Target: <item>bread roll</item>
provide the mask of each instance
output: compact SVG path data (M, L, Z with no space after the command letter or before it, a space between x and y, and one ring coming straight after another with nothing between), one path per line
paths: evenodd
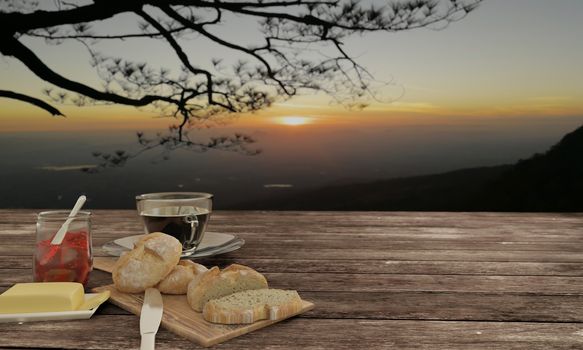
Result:
M302 300L296 291L292 290L268 289L258 289L243 291L228 295L218 299L211 300L204 305L203 312L204 319L210 322L224 324L248 324L262 319L276 320L288 317L298 313L302 310Z
M200 280L191 282L188 287L187 297L189 305L197 312L202 312L204 306L209 300L220 298L227 295L246 290L259 289L265 289L269 287L264 276L249 267L233 264L221 271L218 267L214 267L204 273Z
M163 280L156 287L161 293L168 294L186 294L190 282L195 279L199 280L203 273L207 271L208 269L202 265L193 262L189 260L181 260Z
M182 249L181 243L175 238L160 232L147 234L136 243L134 249L121 256L115 264L112 272L112 276L115 287L121 292L136 293L140 293L157 284L168 275L180 260Z

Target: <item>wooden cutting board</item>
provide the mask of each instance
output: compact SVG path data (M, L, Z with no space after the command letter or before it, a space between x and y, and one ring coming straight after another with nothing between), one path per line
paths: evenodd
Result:
M285 319L308 311L314 308L314 304L307 301L303 301L303 307L301 311L287 317L275 320L265 320L246 325L221 325L208 322L204 320L201 313L196 312L190 308L185 295L163 295L164 312L162 317L161 326L179 335L196 342L202 346L208 347L281 321ZM109 285L92 289L95 293L109 290L111 294L109 301L125 310L140 316L143 300L143 293L139 294L130 294L117 291L113 285ZM111 272L116 259L108 258L95 258L94 263L94 268L108 272Z

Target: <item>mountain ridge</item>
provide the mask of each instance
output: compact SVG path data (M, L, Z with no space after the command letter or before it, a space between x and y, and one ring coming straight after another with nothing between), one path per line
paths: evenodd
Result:
M241 204L240 208L251 209L290 210L359 210L434 211L548 211L552 212L583 211L583 125L575 130L567 134L557 143L544 153L538 153L528 158L512 164L454 170L445 173L388 179L364 183L330 186L279 196L265 200Z

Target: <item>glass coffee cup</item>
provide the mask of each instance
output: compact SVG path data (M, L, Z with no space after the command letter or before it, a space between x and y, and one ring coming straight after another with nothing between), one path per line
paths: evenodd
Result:
M194 192L165 192L161 193L155 193L143 194L136 197L137 207L138 212L144 223L146 233L158 232L162 232L177 238L181 243L183 247L182 256L188 256L194 253L202 240L212 211L212 205L213 195L208 193Z
M69 218L69 211L45 211L38 214L36 228L36 236L33 260L33 281L38 282L78 282L86 285L92 268L93 257L92 252L91 225L91 212L79 211L70 224L61 244L52 246L51 241L64 222Z

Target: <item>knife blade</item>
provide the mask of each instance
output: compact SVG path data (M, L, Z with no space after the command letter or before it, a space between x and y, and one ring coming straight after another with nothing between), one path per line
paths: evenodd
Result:
M154 288L148 288L145 292L143 305L141 310L140 319L140 327L141 341L140 350L155 350L155 336L158 330L163 314L163 301L160 292Z

